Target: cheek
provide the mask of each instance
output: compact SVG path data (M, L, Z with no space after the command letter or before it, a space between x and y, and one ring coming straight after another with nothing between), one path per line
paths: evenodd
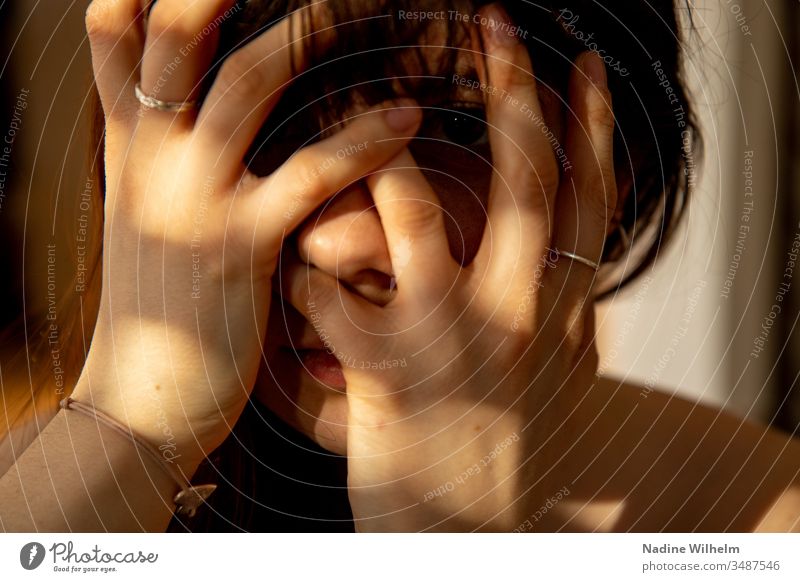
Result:
M438 144L434 147L430 146L412 147L412 153L426 178L437 195L444 211L446 229L451 256L462 265L468 265L474 258L479 248L486 222L486 212L491 176L491 162L488 152L470 153L455 147Z

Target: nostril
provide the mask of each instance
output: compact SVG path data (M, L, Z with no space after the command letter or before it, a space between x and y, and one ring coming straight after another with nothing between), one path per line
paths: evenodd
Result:
M364 187L365 182L361 181L345 190L327 205L306 220L297 231L297 250L301 260L336 278L349 289L369 301L383 306L393 298L391 279L392 266L380 217L370 194Z

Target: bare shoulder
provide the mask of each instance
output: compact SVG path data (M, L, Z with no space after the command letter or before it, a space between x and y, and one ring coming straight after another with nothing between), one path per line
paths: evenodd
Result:
M566 473L575 476L574 489L580 495L573 498L573 511L580 509L585 523L576 529L600 529L618 531L800 531L800 443L784 433L743 420L718 409L634 385L602 380L582 405L579 417L587 427L575 435L579 442L566 461ZM576 504L582 496L586 501L580 508Z
M30 440L28 437L29 428L26 426L22 428L16 428L6 432L0 436L0 476L5 475L14 464L16 458L20 456Z
M41 431L52 419L55 415L55 411L48 411L38 414L30 414L28 418L17 421L10 429L4 427L5 431L0 434L0 476L5 475L31 443L35 440Z

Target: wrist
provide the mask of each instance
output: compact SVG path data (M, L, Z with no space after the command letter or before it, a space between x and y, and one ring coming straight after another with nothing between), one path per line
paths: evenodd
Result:
M193 432L185 415L170 413L169 408L157 397L146 395L153 389L141 384L135 386L120 380L113 379L86 365L71 394L71 398L93 408L109 417L158 453L159 461L173 467L188 479L192 477L210 450L198 440L199 434Z
M195 515L196 510L216 488L214 484L192 485L190 478L186 473L172 458L166 459L148 443L128 428L98 409L67 396L60 403L60 407L64 410L68 410L84 415L117 435L134 446L136 450L141 456L142 462L149 458L172 483L175 493L172 497L176 512L182 516L191 517Z

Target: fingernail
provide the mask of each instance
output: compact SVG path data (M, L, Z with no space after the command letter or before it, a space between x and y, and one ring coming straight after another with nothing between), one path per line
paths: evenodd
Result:
M392 104L391 108L386 111L386 122L389 127L394 130L400 132L407 130L417 123L421 114L420 110L415 101L411 100L402 100Z
M592 51L585 56L583 60L583 68L584 72L594 84L600 87L605 87L607 82L606 72L604 63L600 58L598 54Z
M511 46L517 43L517 37L512 33L513 27L509 16L505 10L499 3L496 2L482 9L479 20L484 38L487 42L494 46Z

